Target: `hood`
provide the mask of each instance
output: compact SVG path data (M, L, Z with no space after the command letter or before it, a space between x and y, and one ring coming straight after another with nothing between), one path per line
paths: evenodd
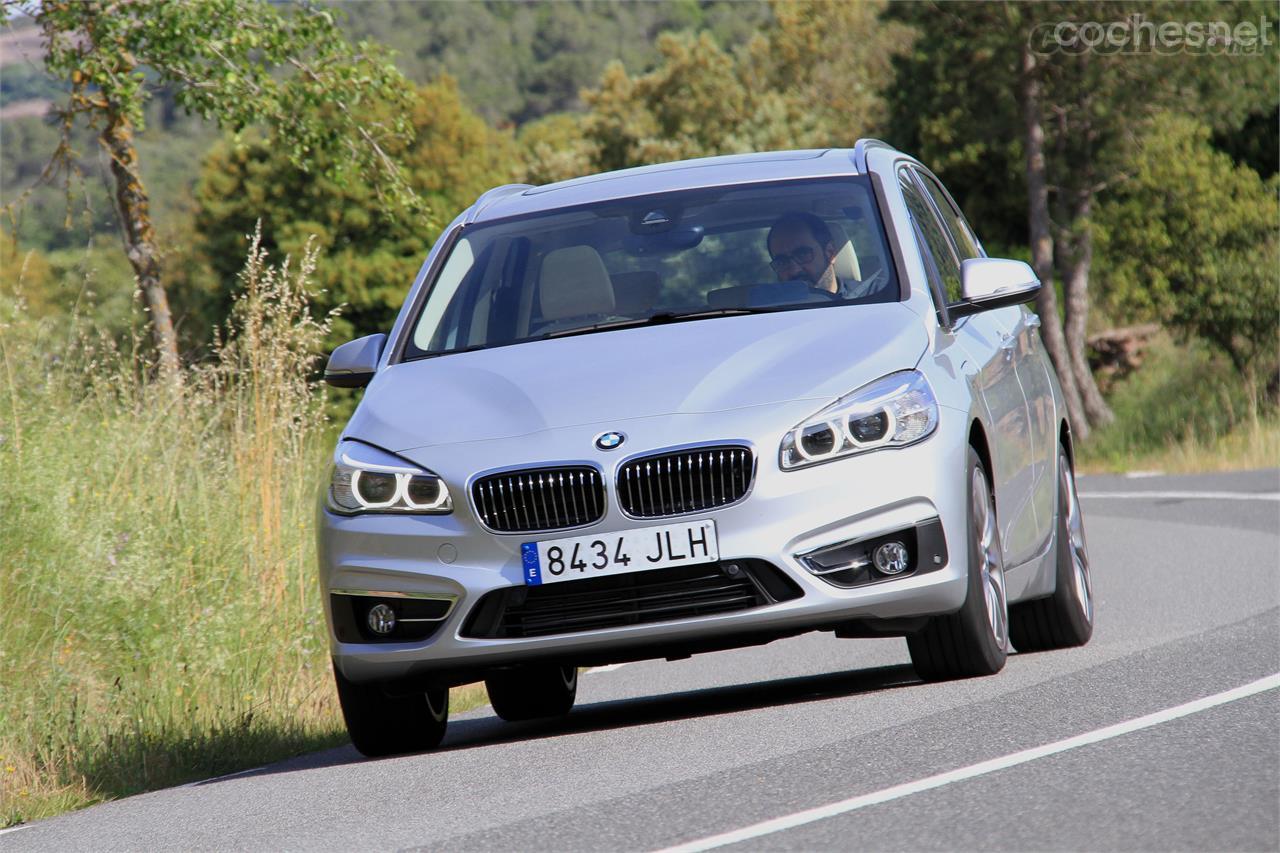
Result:
M443 444L517 437L545 430L599 423L615 429L631 418L703 413L802 400L829 401L888 373L916 366L928 343L921 319L899 302L726 317L536 341L397 364L379 370L344 433L397 452Z

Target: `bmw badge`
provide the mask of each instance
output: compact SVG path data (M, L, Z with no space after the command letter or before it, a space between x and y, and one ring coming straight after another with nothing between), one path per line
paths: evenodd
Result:
M625 435L619 432L613 431L605 432L596 437L595 442L596 447L602 450L610 450L615 449L621 445L625 440Z

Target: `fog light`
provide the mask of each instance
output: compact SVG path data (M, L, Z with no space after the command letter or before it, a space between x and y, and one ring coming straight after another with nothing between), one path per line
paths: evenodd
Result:
M392 608L385 604L379 603L370 608L367 614L367 623L370 629L377 634L384 635L391 633L396 624L396 617Z
M875 549L873 558L876 569L883 574L890 575L896 575L909 568L909 552L903 543L896 541L889 541L880 545Z

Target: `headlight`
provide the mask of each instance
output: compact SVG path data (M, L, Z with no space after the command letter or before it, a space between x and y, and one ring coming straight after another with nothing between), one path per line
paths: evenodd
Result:
M924 375L914 369L890 374L841 398L795 427L784 436L780 450L780 465L783 470L791 470L878 448L904 446L923 439L933 432L938 422L938 407L933 393Z
M391 454L354 441L343 441L338 447L328 495L328 505L331 510L345 514L371 512L444 514L452 511L451 497L445 483L437 476Z

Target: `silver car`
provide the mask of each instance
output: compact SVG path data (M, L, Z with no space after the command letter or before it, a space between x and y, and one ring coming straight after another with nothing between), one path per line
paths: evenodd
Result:
M337 445L319 524L319 572L339 696L352 741L367 756L431 749L444 737L449 687L484 680L496 714L511 721L567 714L575 701L578 668L740 647L817 630L848 638L904 636L916 671L926 680L986 675L1000 671L1012 644L1021 651L1083 645L1093 632L1089 563L1072 468L1072 445L1061 392L1027 307L1041 285L1023 262L989 258L948 192L922 164L876 140L852 148L717 157L613 172L540 187L510 184L487 192L448 226L425 261L391 331L344 344L331 355L325 379L336 386L368 388Z

